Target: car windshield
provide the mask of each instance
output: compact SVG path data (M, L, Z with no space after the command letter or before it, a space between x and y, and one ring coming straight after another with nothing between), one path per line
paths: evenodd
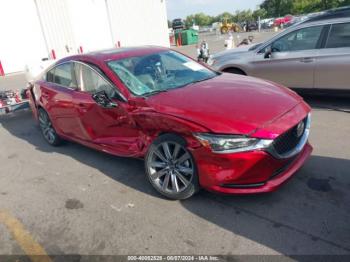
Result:
M131 57L108 62L108 65L134 95L140 96L144 96L166 91L209 79L218 75L219 74L190 59L185 56L173 51L166 51L143 56Z
M263 44L264 43L259 43L255 45L251 47L250 47L248 51L254 51L255 50Z

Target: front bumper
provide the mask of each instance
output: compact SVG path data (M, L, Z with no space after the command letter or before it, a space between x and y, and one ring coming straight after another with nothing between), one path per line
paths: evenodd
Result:
M270 154L264 151L254 151L241 153L227 154L217 154L213 153L207 148L202 147L192 151L197 164L200 185L207 190L229 194L250 194L270 192L274 191L291 177L301 167L311 154L312 150L311 144L307 143L299 154L291 158L285 159L277 159Z

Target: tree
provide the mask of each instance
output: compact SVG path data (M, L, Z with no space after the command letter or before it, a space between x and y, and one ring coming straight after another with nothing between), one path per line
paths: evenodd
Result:
M266 10L268 17L277 17L284 16L288 14L294 14L296 15L322 11L343 6L350 5L350 0L264 0L260 7Z
M317 12L333 8L350 5L350 0L264 0L260 6L260 8L254 11L249 9L247 10L237 11L233 14L229 12L225 12L214 17L201 13L193 14L186 17L185 21L186 27L190 27L194 24L201 26L208 26L215 22L222 22L225 20L232 22L242 22L257 21L260 16L260 18L279 17L284 16L288 14L297 15L310 13Z
M270 17L278 17L287 15L292 13L292 9L294 0L264 0L264 1L260 6L260 8L265 9L267 12L267 16Z
M231 20L233 20L233 16L232 14L228 12L224 12L224 13L217 15L219 16L214 17L213 22L221 22L225 20L226 19L230 21Z
M233 17L233 21L236 22L241 22L252 21L254 20L252 11L249 8L248 10L240 11L236 11L234 16Z
M191 27L193 24L194 22L196 25L203 26L208 26L212 24L213 20L214 19L210 16L203 13L196 13L198 14L191 15L186 17L185 22L185 23L187 27Z
M256 10L255 10L252 15L253 15L254 20L256 21L260 18L259 17L262 19L267 18L267 11L265 9L261 8Z

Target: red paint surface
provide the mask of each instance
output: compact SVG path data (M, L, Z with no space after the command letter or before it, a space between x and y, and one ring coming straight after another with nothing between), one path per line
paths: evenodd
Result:
M276 18L274 21L274 25L276 26L280 26L281 24L285 24L289 22L293 19L293 16L289 15L286 16L281 18Z
M3 67L1 61L0 62L0 76L4 76L5 75Z
M51 52L51 58L55 60L56 58L56 54L54 49L52 49Z
M122 156L143 157L153 140L163 133L174 133L183 137L187 142L187 147L191 151L196 163L201 186L208 189L225 193L255 193L272 191L291 177L311 153L311 146L306 145L303 151L284 172L274 179L269 179L274 172L284 166L289 160L280 160L263 151L258 151L230 154L216 154L203 147L193 135L194 132L249 135L253 137L272 139L288 130L309 114L310 108L298 95L286 88L259 79L229 74L224 74L215 78L146 98L133 96L119 79L106 65L106 61L133 56L144 55L169 49L148 47L148 48L127 49L112 53L108 52L85 54L63 59L57 62L76 60L91 63L100 68L126 98L127 102L116 100L118 107L110 109L100 107L92 99L90 94L58 86L41 80L36 83L32 93L28 93L31 97L31 104L35 117L37 106L43 107L49 114L55 128L62 137L111 154ZM263 187L246 189L230 189L220 186L224 184L246 184L266 182Z

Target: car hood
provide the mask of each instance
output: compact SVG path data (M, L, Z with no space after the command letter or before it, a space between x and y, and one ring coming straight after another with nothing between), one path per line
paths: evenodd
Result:
M230 74L222 74L212 79L190 85L152 96L147 99L148 106L161 113L179 117L196 123L210 130L211 132L223 134L241 134L250 135L260 127L272 122L290 110L303 100L295 93L288 89L266 81L255 78Z

